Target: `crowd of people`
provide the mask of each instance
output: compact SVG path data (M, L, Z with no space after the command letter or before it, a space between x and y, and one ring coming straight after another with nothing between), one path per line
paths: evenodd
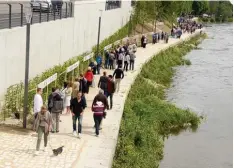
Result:
M48 102L47 106L43 106L42 89L38 87L34 100L34 119L33 129L38 133L38 137L36 149L36 156L39 152L42 136L44 133L44 149L46 150L48 140L47 139L49 132L55 133L59 133L60 116L64 111L66 116L72 114L73 130L73 135L77 137L81 138L82 128L82 122L84 111L87 107L86 98L86 94L89 94L90 87L98 87L100 89L98 94L94 98L91 107L93 114L95 134L98 138L99 134L99 130L101 130L102 119L106 117L106 110L112 109L113 105L113 97L114 93L119 92L121 80L124 78L124 73L130 70L134 70L134 65L136 57L137 45L136 41L130 44L128 40L125 45L117 45L115 49L106 50L104 53L104 61L100 53L97 55L96 59L91 61L87 70L84 74L81 74L75 78L74 82L64 82L64 85L62 89L56 87L52 88L52 91L48 98ZM200 25L195 22L185 21L179 22L179 26L176 29L186 30L191 31L193 29L201 28L202 25ZM158 33L153 33L152 38L153 45L163 39L167 44L169 36L168 33L162 32ZM106 69L114 70L113 74L108 75L106 71L104 71L97 85L95 83L95 76L101 73L101 68ZM141 39L141 47L146 48L147 38L144 34ZM77 119L78 121L78 131L77 128ZM173 29L172 33L174 33Z
M90 61L89 66L84 74L80 74L79 77L75 78L74 82L65 82L62 89L56 88L58 87L53 87L51 93L48 97L47 106L43 105L42 93L42 89L38 88L35 96L34 97L34 119L33 130L38 133L38 137L35 155L39 154L40 145L43 133L44 135L44 150L46 150L49 132L54 133L59 133L60 118L60 114L68 115L72 114L73 130L73 135L77 137L81 138L82 128L82 122L84 111L87 107L86 98L86 94L89 94L90 87L97 87L100 89L98 94L94 97L92 105L91 110L93 114L95 134L98 138L99 134L99 130L102 130L101 125L102 121L106 116L106 110L111 110L113 106L113 96L115 92L119 92L121 80L124 78L124 71L134 70L134 65L136 57L137 46L136 42L131 44L127 43L121 46L120 45L115 48L105 52L104 57L104 61L99 53L95 60ZM106 71L104 71L97 84L95 84L95 76L100 74L101 68L106 69L114 70L113 73L108 75ZM77 119L78 121L78 128L77 125Z
M184 33L191 33L191 34L197 30L195 29L201 29L203 27L201 23L197 23L197 22L189 18L180 17L178 20L178 24L176 27L174 24L171 30L171 36L176 38L180 38L183 32Z

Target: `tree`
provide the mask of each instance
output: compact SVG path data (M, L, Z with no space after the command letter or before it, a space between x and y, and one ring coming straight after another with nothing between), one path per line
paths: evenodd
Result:
M207 1L193 1L192 7L192 11L193 10L195 15L200 15L208 11L209 9L209 2Z

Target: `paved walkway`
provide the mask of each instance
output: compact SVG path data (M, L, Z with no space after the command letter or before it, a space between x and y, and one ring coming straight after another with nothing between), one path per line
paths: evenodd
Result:
M138 48L136 55L135 70L127 72L125 77L121 82L119 94L115 94L113 99L114 103L112 110L108 111L107 117L103 122L102 130L99 137L95 137L93 126L94 124L92 113L90 109L91 104L94 97L98 92L98 88L91 88L89 95L86 96L88 107L85 111L83 119L83 125L82 138L80 139L72 136L72 121L71 116L61 116L60 130L60 134L50 134L50 143L53 148L56 148L62 145L65 145L64 151L61 155L54 157L51 150L47 152L43 152L38 156L34 156L35 147L37 138L34 136L13 134L0 132L0 168L54 168L109 168L111 167L117 141L119 128L124 106L124 103L131 85L139 72L140 72L142 65L160 51L178 43L190 37L192 35L185 34L179 39L169 39L169 43L167 44L162 43L153 45L152 44L148 44L146 49ZM96 85L98 81L99 76L96 76ZM112 74L113 72L108 70L107 73ZM43 141L41 145L43 147ZM197 30L196 34L199 33Z

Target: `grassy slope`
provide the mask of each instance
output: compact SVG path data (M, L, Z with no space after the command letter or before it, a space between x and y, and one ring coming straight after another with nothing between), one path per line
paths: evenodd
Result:
M183 56L197 45L200 37L195 37L188 42L162 52L156 56L143 67L142 71L138 76L129 93L128 98L126 101L122 120L119 135L113 166L113 168L154 168L158 167L160 161L163 157L163 138L174 132L178 132L180 130L189 126L193 128L196 128L200 122L200 118L194 113L188 110L181 109L172 104L165 101L165 88L169 88L174 72L173 67L185 64L189 64L190 62L183 59ZM189 44L195 44L193 45L187 45Z

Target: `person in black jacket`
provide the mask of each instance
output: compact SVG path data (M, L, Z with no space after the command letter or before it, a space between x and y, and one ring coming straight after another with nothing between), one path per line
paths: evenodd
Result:
M115 82L113 80L113 76L112 75L108 75L107 91L107 98L110 97L110 109L112 109L113 103L113 95L115 91Z
M117 70L116 68L113 74L113 79L115 76L115 81L117 92L119 92L119 90L121 79L125 78L124 77L124 73L120 66L118 66Z
M83 94L86 93L87 93L87 81L84 77L83 74L80 74L80 82L79 80L80 84L79 87L79 91L83 93Z
M78 119L78 137L81 138L82 126L82 122L84 110L86 108L86 104L84 100L84 98L82 98L82 92L80 92L78 93L76 98L72 99L71 103L70 108L72 112L73 126L73 135L76 136L77 136L76 127L76 122Z
M98 84L98 88L100 88L104 91L104 95L108 96L107 95L107 86L108 78L105 71L103 72L103 76L100 77Z

